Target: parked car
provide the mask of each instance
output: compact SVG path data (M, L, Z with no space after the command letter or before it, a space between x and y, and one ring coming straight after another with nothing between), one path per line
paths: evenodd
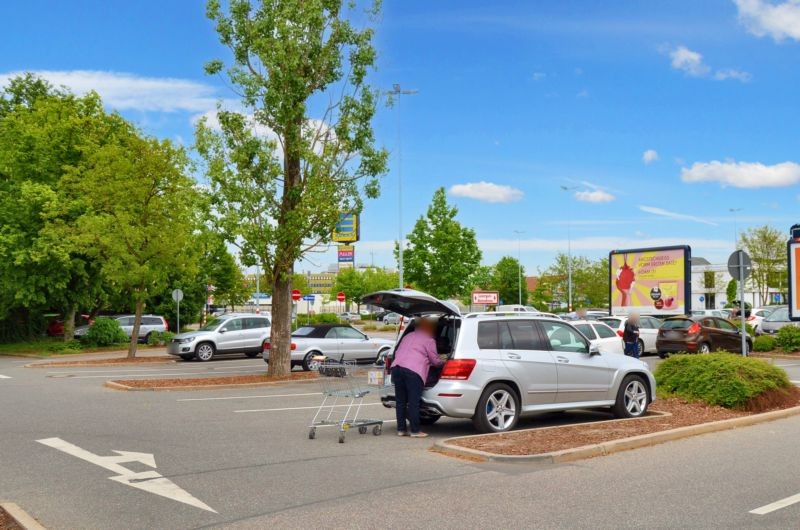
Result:
M402 319L401 315L393 312L389 312L383 317L382 321L384 325L399 325Z
M660 357L664 358L670 353L682 352L691 353L707 353L718 350L724 350L736 353L741 353L741 330L724 318L709 316L695 316L689 317L679 316L665 319L659 330L656 345ZM752 339L747 335L746 340L748 352L752 349Z
M142 315L138 336L140 342L148 342L153 333L169 331L169 326L166 320L163 316L153 315ZM118 316L107 317L115 319L119 322L120 326L127 336L131 337L133 331L135 315L118 315ZM75 338L81 338L86 335L91 325L78 326L75 330Z
M63 314L49 320L46 334L51 337L62 337L64 334L64 328L65 320ZM89 315L85 314L76 316L76 327L86 326L88 328L93 322Z
M270 337L271 321L269 316L246 313L230 313L211 321L196 331L184 333L175 336L168 345L167 352L188 361L194 359L202 361L208 361L219 355L244 354L248 357L256 357L261 353L263 343Z
M620 417L641 417L655 396L655 380L644 362L626 356L602 354L575 328L567 322L522 312L518 314L472 313L461 316L456 306L419 291L398 289L373 293L364 297L364 302L391 310L412 319L398 342L415 329L415 317L430 316L437 318L436 341L438 353L446 362L439 374L426 382L421 405L422 422L430 425L443 416L472 419L473 424L480 432L503 432L514 428L520 417L542 412L592 407L609 407ZM381 399L386 407L396 406L392 386Z
M291 334L291 366L302 366L303 370L308 371L319 369L320 363L325 357L336 360L376 362L394 347L395 341L378 338L372 338L351 326L342 324L321 324L300 327ZM263 344L262 355L265 362L269 363L270 345L267 339Z
M540 313L535 307L527 305L513 304L508 305L497 305L495 312L519 312L536 313Z
M659 329L662 323L662 321L652 316L640 316L639 321L639 348L640 354L651 353L657 353L656 341ZM606 316L598 320L607 324L614 329L617 335L622 338L624 334L624 330L628 317L626 316L618 316L610 317Z
M728 318L730 315L730 310L726 313L721 310L713 309L702 309L700 310L692 310L691 312L692 316L698 316L696 317L705 316L711 316L723 318Z
M774 335L783 327L789 325L800 326L800 322L790 320L788 306L776 306L772 313L763 319L760 326L761 333L767 335Z
M764 319L768 316L775 310L775 306L770 307L764 307L755 309L751 311L751 315L747 319L747 323L752 326L756 335L762 334L761 325Z
M589 340L591 345L596 347L600 353L609 354L624 354L624 345L622 340L613 329L603 322L598 320L579 320L570 322L576 328Z
M361 320L361 315L356 312L343 312L339 314L339 320L349 322Z

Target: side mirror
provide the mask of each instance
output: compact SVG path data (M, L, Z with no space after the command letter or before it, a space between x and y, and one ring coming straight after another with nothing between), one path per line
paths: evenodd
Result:
M217 332L222 333L224 333L228 330L224 328L222 329L221 329Z
M590 345L589 350L589 355L592 356L600 355L601 353L598 346L594 345Z

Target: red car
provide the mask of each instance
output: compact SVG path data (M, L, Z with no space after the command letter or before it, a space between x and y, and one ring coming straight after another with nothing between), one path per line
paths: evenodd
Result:
M660 357L664 358L670 353L684 352L689 353L708 353L718 350L723 350L734 353L741 353L741 332L734 324L720 317L706 316L681 317L666 318L659 329L656 341L656 347ZM752 339L748 334L746 341L748 352L752 349Z
M59 316L49 321L46 333L51 337L61 337L64 333L64 316ZM92 324L94 320L90 320L90 315L82 314L76 320L76 327L81 325Z

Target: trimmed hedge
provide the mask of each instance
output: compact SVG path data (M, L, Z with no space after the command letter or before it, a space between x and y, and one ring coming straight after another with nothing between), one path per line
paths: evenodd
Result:
M791 384L785 371L760 359L745 357L735 354L721 352L707 355L681 355L673 356L661 363L656 370L655 375L659 391L671 394L693 401L701 401L707 404L739 409L744 409L751 400L769 391L791 388Z
M776 346L777 342L775 338L771 336L764 335L755 338L753 345L753 350L757 352L769 352L774 350Z
M168 331L163 332L150 332L148 339L148 345L155 346L163 346L168 344L176 334Z
M800 328L793 325L785 325L777 332L777 343L784 352L790 353L800 351Z
M116 319L102 317L98 317L91 326L87 332L84 339L87 344L94 346L108 346L116 344L128 342L129 338L122 329L119 323Z

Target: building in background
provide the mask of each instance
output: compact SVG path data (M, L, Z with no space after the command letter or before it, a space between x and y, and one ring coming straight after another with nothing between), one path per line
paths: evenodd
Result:
M329 295L336 280L336 272L321 272L319 273L306 273L306 280L311 294Z

